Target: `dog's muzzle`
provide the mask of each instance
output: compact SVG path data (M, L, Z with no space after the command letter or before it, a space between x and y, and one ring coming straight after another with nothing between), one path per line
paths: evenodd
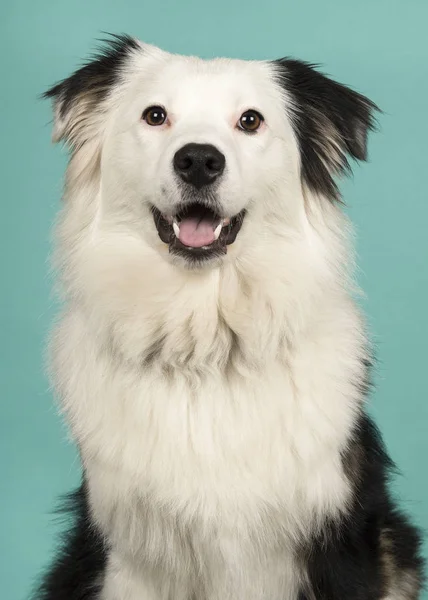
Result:
M245 210L234 216L225 216L217 199L216 189L220 179L226 168L226 157L217 148L209 144L188 143L176 152L173 159L173 168L179 179L178 183L181 187L183 200L181 204L172 208L170 213L161 212L156 206L152 206L154 222L161 240L168 245L170 254L180 255L190 262L197 263L226 254L228 245L233 243L241 228L245 215Z

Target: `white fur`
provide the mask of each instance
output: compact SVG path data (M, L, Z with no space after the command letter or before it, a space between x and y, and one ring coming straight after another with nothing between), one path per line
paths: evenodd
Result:
M366 343L363 327L351 297L346 221L336 206L301 187L298 145L284 107L286 101L267 63L183 58L146 47L144 52L135 51L127 65L122 84L114 89L101 111L86 126L87 142L73 154L68 171L64 206L59 225L58 265L62 272L66 309L54 336L52 351L54 380L87 473L93 515L113 547L101 600L229 600L296 599L298 583L306 576L292 558L295 543L314 531L325 515L336 516L346 509L350 488L340 460L361 402L355 382L360 379ZM150 202L166 213L180 201L170 164L175 151L186 142L211 142L226 155L227 172L219 192L226 216L248 209L242 230L222 261L200 270L190 270L170 258L154 227ZM233 127L242 112L254 107L265 115L266 125L256 136L247 136ZM152 104L164 104L172 121L169 127L151 128L139 119L144 108ZM146 359L149 352L159 352L153 361Z

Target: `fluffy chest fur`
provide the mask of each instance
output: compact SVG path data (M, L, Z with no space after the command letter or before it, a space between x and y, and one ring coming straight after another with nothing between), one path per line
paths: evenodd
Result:
M329 319L331 308L322 310L292 349L273 331L270 339L277 339L275 359L270 355L271 345L266 345L265 354L240 346L226 323L230 319L226 310L217 320L217 329L210 338L209 323L203 327L209 306L201 304L199 309L187 306L200 330L190 324L187 312L172 330L173 344L166 332L161 343L155 333L145 341L156 357L143 352L140 366L119 356L112 344L98 345L82 313L74 310L65 318L57 336L57 359L63 384L62 394L87 473L94 516L106 534L125 551L156 563L160 558L175 565L180 536L192 540L192 546L200 544L199 560L206 560L215 539L222 554L232 541L240 544L243 555L268 556L275 544L292 547L295 540L313 532L326 516L334 517L346 509L350 489L341 462L359 406L358 388L351 383L361 377L361 353L351 335L359 320L350 309L336 305L334 321ZM189 354L205 358L186 369L172 366L191 362ZM221 355L229 358L223 365L214 361L221 344Z

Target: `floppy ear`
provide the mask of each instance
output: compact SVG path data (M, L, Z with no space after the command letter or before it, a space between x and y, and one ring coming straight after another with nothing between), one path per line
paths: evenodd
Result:
M114 36L106 42L105 47L95 56L71 76L55 85L44 94L45 98L51 99L53 103L54 123L52 138L54 142L65 141L74 150L94 136L98 131L105 101L120 77L121 68L130 52L142 49L137 40L127 36Z
M374 129L375 122L374 113L379 110L376 105L367 98L345 86L336 82L317 71L313 65L293 59L281 59L274 62L280 84L285 90L289 100L293 123L301 154L302 179L310 189L331 199L339 200L341 196L333 177L352 171L348 159L367 160L367 142L368 132Z

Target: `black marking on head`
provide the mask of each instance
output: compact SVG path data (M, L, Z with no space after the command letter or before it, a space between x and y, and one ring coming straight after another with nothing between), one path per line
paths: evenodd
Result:
M121 70L128 55L133 51L142 50L138 41L126 35L111 35L111 39L102 40L106 45L79 69L70 76L55 85L43 94L43 98L52 99L54 104L55 120L54 141L67 140L72 146L83 141L78 134L82 134L87 114L95 110L106 98L114 85L118 82Z
M294 129L298 140L301 156L301 165L302 179L310 189L331 199L340 200L340 194L334 179L335 176L350 173L349 157L358 160L367 160L367 140L368 132L375 129L374 113L380 109L367 98L345 86L334 81L316 70L314 65L298 60L284 58L273 62L279 82L290 97Z

